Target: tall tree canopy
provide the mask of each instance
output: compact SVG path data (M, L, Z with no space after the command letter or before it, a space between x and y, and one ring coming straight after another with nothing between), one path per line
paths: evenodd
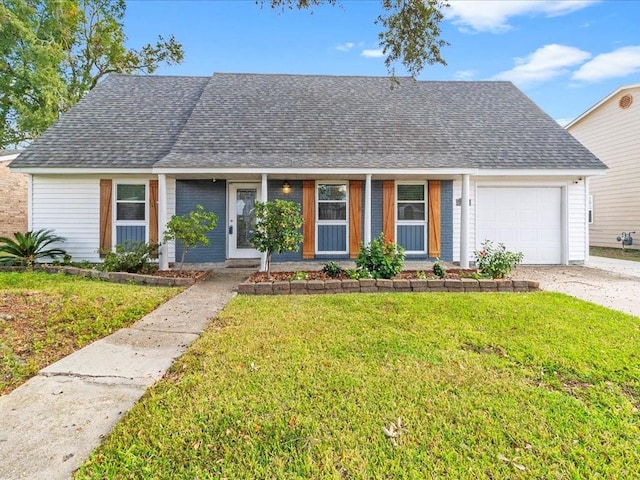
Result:
M0 4L0 115L0 148L15 146L35 138L73 105L107 73L153 73L161 63L180 63L183 58L183 49L173 36L165 39L160 35L155 43L145 45L140 50L126 48L123 20L126 7L124 0L3 0Z
M443 18L443 10L449 6L446 0L381 0L383 11L374 22L384 27L378 35L379 43L385 57L385 64L390 75L395 77L395 65L399 61L414 79L423 69L427 65L438 63L447 65L439 50L449 44L440 38L441 32L439 25ZM255 0L262 5L269 2L271 7L277 9L309 9L313 7L327 4L332 5L340 4L338 0Z

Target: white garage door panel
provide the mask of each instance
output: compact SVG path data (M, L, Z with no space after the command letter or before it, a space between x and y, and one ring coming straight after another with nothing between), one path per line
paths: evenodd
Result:
M479 187L477 193L477 207L476 230L477 249L486 238L496 243L504 243L509 250L524 252L524 264L558 264L562 263L561 188L555 187L517 188Z

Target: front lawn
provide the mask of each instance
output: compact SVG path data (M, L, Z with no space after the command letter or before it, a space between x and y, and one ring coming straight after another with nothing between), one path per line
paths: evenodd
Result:
M322 296L236 297L195 345L174 366L164 379L148 392L81 469L75 478L149 478L200 479L376 478L411 479L434 478L640 478L640 320L560 294L542 292L526 294L371 294Z
M631 248L627 248L595 247L591 246L590 249L590 255L595 256L627 260L636 261L640 261L640 249Z
M39 272L0 272L0 394L4 394L17 387L44 367L95 340L133 323L182 290L180 289L114 284L72 276Z

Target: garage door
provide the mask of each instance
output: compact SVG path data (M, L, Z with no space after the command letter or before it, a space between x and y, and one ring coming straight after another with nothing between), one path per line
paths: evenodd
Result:
M562 264L561 188L554 187L526 188L478 187L477 193L476 228L476 247L479 248L481 243L487 239L505 244L509 250L524 252L524 264Z

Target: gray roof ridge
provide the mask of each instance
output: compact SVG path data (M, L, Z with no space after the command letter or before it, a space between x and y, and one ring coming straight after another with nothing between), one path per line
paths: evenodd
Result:
M210 78L210 75L169 75L165 74L161 75L151 74L138 74L116 73L110 73L104 78L118 77L141 78L162 78L183 79L187 78L192 79L201 79Z

